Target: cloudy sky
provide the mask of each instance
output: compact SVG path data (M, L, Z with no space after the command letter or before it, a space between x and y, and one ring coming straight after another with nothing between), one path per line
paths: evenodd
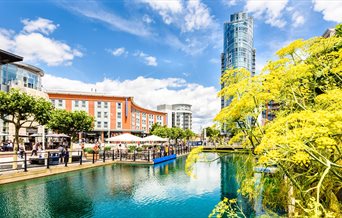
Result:
M249 0L201 0L154 0L80 1L0 1L0 49L8 50L24 57L24 61L42 68L46 73L42 82L46 89L61 89L89 91L94 87L99 92L111 93L115 95L134 96L136 103L154 110L158 104L171 103L188 103L193 104L194 130L198 131L202 126L208 126L220 107L220 102L216 95L219 88L220 64L219 59L223 43L223 23L229 20L229 14L241 11L248 11L255 18L254 37L254 45L257 51L257 72L261 69L267 60L272 59L274 52L294 39L306 38L320 35L327 29L342 21L342 0Z

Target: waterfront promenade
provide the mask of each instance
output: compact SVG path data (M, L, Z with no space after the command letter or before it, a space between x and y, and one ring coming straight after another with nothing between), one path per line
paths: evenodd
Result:
M70 156L67 162L61 161L60 157L51 156L51 154L58 153L56 150L49 150L42 153L43 154L41 158L34 156L30 156L30 152L25 153L23 158L18 157L17 161L17 169L12 169L13 162L13 152L0 153L0 185L3 184L38 178L63 173L84 169L107 165L116 164L141 165L153 165L155 160L173 155L180 157L188 154L192 148L188 147L179 147L171 154L167 154L160 152L146 151L148 152L140 152L124 153L112 151L102 152L98 154L93 153L84 155L83 151L74 151L70 152Z

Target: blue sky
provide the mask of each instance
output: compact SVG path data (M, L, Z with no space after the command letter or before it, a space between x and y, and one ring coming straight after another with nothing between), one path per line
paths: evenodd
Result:
M324 0L301 1L279 0L273 1L219 0L205 1L165 0L89 1L32 1L0 1L0 48L8 50L24 57L24 61L40 67L45 71L44 86L50 89L71 89L87 91L92 86L103 92L124 95L134 95L137 102L144 106L154 109L157 104L168 103L190 103L194 105L194 120L196 128L208 124L219 109L219 100L216 100L216 93L219 88L220 65L219 58L222 51L223 38L222 31L223 23L228 20L231 13L247 10L255 19L254 36L254 44L257 51L257 70L261 69L265 62L273 57L274 52L294 39L301 38L305 39L322 34L327 28L334 27L338 22L342 22L342 1Z

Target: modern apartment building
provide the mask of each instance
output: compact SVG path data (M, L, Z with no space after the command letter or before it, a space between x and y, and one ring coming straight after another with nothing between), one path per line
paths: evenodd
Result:
M34 96L41 97L48 99L47 93L42 92L41 79L44 75L44 71L41 69L31 65L20 62L24 59L22 57L15 55L6 51L0 50L0 90L7 92L12 88L16 88L26 93ZM38 124L34 124L33 127L25 127L21 129L19 133L21 136L26 138L30 141L35 141L36 139L28 136L35 134L41 134L44 130L44 126L38 126ZM13 124L6 123L0 120L0 129L2 133L1 139L3 140L8 139L13 141L15 130Z
M95 118L94 131L88 133L83 137L90 138L99 139L103 140L108 137L123 133L142 134L148 133L154 123L157 123L164 126L167 122L167 118L166 113L152 110L146 109L135 104L132 97L115 96L93 92L81 92L59 91L47 91L50 99L55 108L71 111L83 110Z
M255 73L255 55L256 51L253 45L253 18L244 12L241 12L230 15L230 21L224 23L224 49L221 55L221 75L223 75L225 70L229 68L244 68L250 71L253 77ZM226 99L222 97L221 100L221 109L225 107L230 104L230 99ZM226 85L222 84L221 89L223 89Z
M178 104L168 105L164 104L162 105L158 105L156 110L161 111L167 113L167 126L170 127L179 127L183 129L192 129L192 118L191 105L187 104Z

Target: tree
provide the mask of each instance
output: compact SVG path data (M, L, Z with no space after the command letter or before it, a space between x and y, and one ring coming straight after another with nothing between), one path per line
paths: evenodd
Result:
M8 92L0 91L0 117L3 121L14 124L15 129L14 150L18 152L19 144L19 130L23 127L31 127L35 125L45 125L49 121L51 112L53 108L52 104L44 98L39 97L35 97L20 91L16 89L12 89Z
M276 202L277 206L288 210L290 216L296 213L300 216L318 217L329 216L338 216L342 210L341 200L339 194L342 190L342 134L342 39L338 33L335 37L326 38L318 37L307 40L296 40L277 52L279 59L274 61L269 61L265 67L262 74L251 77L249 72L243 69L227 69L222 79L226 86L218 95L232 99L231 104L220 111L215 120L225 124L237 133L228 143L238 142L251 149L252 153L258 160L257 164L267 166L276 165L280 171L274 175L272 180L265 174L262 181L269 188L264 193L264 206L269 206L269 202L273 202L271 196L283 196L282 201ZM279 105L273 112L276 117L273 121L267 121L265 125L255 122L249 122L257 119L260 114L267 109L267 104L272 101ZM246 178L241 188L241 192L255 198L254 187L253 177ZM292 199L295 205L288 204ZM337 32L341 29L338 25ZM278 191L283 190L282 194Z
M184 138L188 141L195 136L197 135L189 129L186 129L184 132Z
M209 127L205 128L206 131L206 135L211 141L216 142L217 142L220 136L220 130L216 129L214 125L213 127Z
M177 142L178 139L180 139L184 138L184 130L178 127L173 127L169 129L169 138L172 139L173 139Z
M48 124L48 127L54 131L55 131L59 133L63 133L71 136L74 141L77 137L77 133L91 131L93 128L94 123L94 119L93 117L88 115L85 111L79 111L69 112L65 110L54 110L51 115L51 118Z
M156 128L161 127L160 124L156 123L154 123L151 128L150 130L151 134Z
M152 134L163 138L169 138L169 128L166 127L168 126L161 126L157 124L153 130L154 131L151 131Z

